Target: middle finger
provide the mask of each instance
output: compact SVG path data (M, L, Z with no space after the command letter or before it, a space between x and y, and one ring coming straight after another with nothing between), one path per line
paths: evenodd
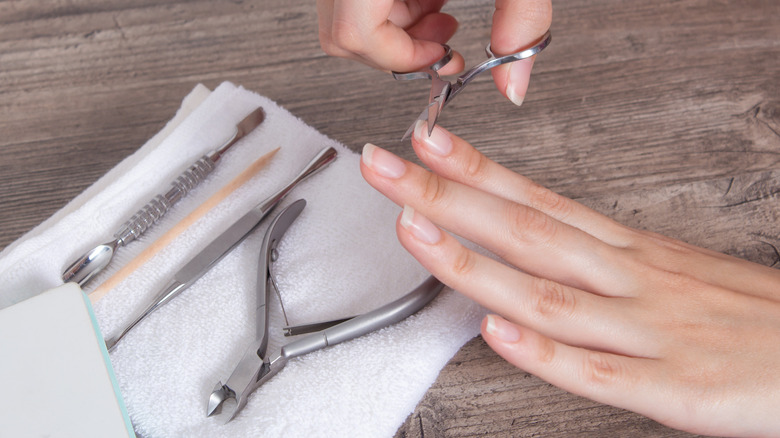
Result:
M365 179L374 187L399 205L409 205L439 225L493 252L511 264L533 275L546 278L600 295L627 296L632 289L625 287L626 283L617 267L620 255L617 249L581 230L559 221L537 210L441 177L369 143L364 149L361 170Z

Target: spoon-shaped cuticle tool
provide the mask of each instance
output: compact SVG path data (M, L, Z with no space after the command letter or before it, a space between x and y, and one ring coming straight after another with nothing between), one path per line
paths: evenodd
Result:
M78 283L80 285L86 284L92 277L108 265L111 260L119 242L115 239L114 241L99 245L94 248L85 254L68 267L62 275L63 280L67 282L69 281Z
M332 147L326 147L317 154L300 172L296 177L291 180L283 187L249 211L213 240L208 245L195 255L181 268L172 277L166 286L161 289L154 298L150 301L145 309L134 316L133 320L129 323L115 336L106 340L106 346L109 351L113 350L116 345L128 332L149 315L165 304L169 302L190 286L215 265L228 253L248 236L273 209L301 182L325 167L336 159L337 153L336 149Z
M64 270L61 277L64 282L75 282L82 287L92 278L109 264L118 248L126 245L142 235L149 228L166 214L169 209L183 198L203 181L215 168L222 155L239 140L260 125L265 120L265 113L262 108L257 108L237 124L231 137L221 146L207 155L203 156L180 175L171 184L171 188L165 193L159 194L133 215L113 236L113 241L98 245L77 259Z

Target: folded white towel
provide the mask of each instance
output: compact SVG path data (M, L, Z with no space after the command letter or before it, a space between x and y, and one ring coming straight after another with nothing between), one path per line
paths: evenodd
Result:
M61 284L60 270L79 254L110 237L129 215L162 189L187 166L230 135L236 123L259 104L268 113L265 122L230 150L204 184L187 197L141 239L121 249L110 267L89 285L98 285L255 160L276 147L282 148L264 170L211 211L96 304L95 312L104 335L112 336L157 293L175 271L239 217L291 179L322 147L333 146L340 152L337 160L294 190L280 207L305 197L308 206L282 239L275 273L290 324L314 322L363 313L399 297L416 286L429 275L398 244L393 227L400 209L364 183L359 172L359 155L325 137L266 98L226 82L212 92L199 85L185 100L181 110L164 130L55 215L0 253L0 308ZM248 404L231 423L205 417L207 399L217 381L227 379L255 334L255 290L260 246L268 220L194 285L138 325L118 345L111 358L130 417L138 434L145 437L344 436L391 436L417 404L444 365L463 344L478 333L483 309L459 294L446 290L426 309L389 328L291 360L284 370L250 396ZM289 341L280 334L284 323L277 300L272 298L270 350Z

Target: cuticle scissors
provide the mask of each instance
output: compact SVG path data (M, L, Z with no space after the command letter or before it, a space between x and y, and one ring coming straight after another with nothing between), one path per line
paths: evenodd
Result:
M490 43L485 48L488 59L476 65L458 77L454 83L445 80L440 77L438 70L448 63L452 58L452 49L444 43L445 54L440 60L430 66L418 71L408 72L392 72L394 79L399 80L431 79L431 87L428 104L422 112L403 135L402 141L409 137L414 130L418 121L428 121L428 135L430 136L435 125L444 107L457 95L479 74L500 65L528 58L537 54L546 48L551 43L551 33L549 29L538 42L531 47L512 54L498 57L492 53Z

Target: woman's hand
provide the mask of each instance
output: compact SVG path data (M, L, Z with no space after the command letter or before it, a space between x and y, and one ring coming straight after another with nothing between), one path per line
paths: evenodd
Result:
M433 64L443 56L445 50L440 46L451 38L457 29L457 19L440 11L447 0L317 0L319 36L323 50L330 55L356 60L380 70L405 72L419 69ZM491 39L492 51L499 55L509 54L531 46L549 29L552 17L551 0L496 0ZM519 106L525 97L533 63L533 57L491 69L498 90ZM444 75L454 74L464 69L464 60L460 54L454 52L453 60L439 71Z
M469 144L437 126L429 139L421 123L412 138L416 153L434 174L372 145L365 146L361 170L367 182L405 209L397 222L397 233L403 246L440 280L500 315L487 316L481 330L487 343L509 362L568 391L605 403L640 413L672 427L698 433L725 435L780 435L780 271L653 234L628 228L578 203L554 193L490 161ZM509 263L503 264L465 248L442 228L481 245Z

